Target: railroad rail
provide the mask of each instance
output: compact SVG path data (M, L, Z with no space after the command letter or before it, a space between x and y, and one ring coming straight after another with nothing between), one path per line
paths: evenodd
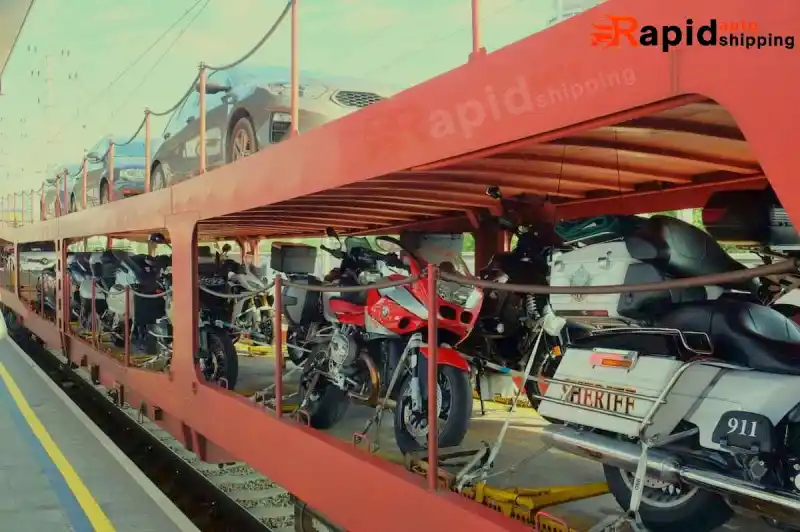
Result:
M412 507L415 527L522 531L526 526L441 489L437 468L429 468L427 486L403 469L284 417L280 405L273 410L198 380L193 361L197 348L197 240L319 236L328 225L346 234L392 234L404 229L476 233L476 261L481 263L504 245L504 235L480 226L480 215L497 207L483 194L488 185L500 185L532 222L614 213L652 212L701 206L712 192L724 189L757 190L771 184L792 219L800 221L800 196L794 175L798 166L795 87L800 80L800 58L789 50L682 46L666 52L635 45L612 50L590 46L591 34L608 13L625 14L645 24L682 24L687 12L700 19L755 20L772 34L792 35L800 25L800 5L784 0L780 9L766 12L754 3L676 0L669 5L615 0L490 54L483 53L473 0L473 51L467 64L321 128L297 133L298 58L293 37L291 114L295 133L287 140L234 163L209 170L205 163L205 121L200 119L201 157L197 176L168 188L48 219L18 219L1 224L0 237L16 250L24 242L55 241L59 265L55 323L36 313L25 301L22 282L0 290L0 301L22 318L23 325L73 363L90 369L91 378L109 389L125 389L126 400L206 462L242 460L347 530L407 531ZM69 244L88 237L139 238L154 230L166 231L173 247L174 302L183 311L176 314L173 362L169 373L142 370L99 349L70 331L64 267ZM276 335L276 373L281 383L281 335ZM553 57L554 50L563 51L570 61L532 60ZM294 36L299 25L296 0L291 2ZM201 97L207 68L201 64L198 75ZM4 202L18 212L17 194Z

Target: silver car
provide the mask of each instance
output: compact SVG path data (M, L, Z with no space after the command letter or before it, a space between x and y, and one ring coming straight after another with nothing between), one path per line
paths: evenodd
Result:
M261 66L240 66L229 70L213 72L208 77L206 85L206 152L208 169L219 166L249 155L269 145L280 142L290 132L291 120L290 70L284 68ZM384 99L396 91L361 81L318 77L300 74L299 130L305 131L341 117ZM200 96L197 87L180 108L174 112L164 130L161 144L153 158L152 169L152 189L163 188L197 173L199 169L199 133L198 124Z

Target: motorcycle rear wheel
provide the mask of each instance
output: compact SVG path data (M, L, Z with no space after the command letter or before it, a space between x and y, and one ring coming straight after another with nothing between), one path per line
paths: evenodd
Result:
M668 494L669 485L650 487L646 485L639 509L639 514L646 529L652 532L708 532L719 529L733 517L733 510L725 501L723 497L707 491L684 487L687 491L683 494ZM629 509L633 474L604 464L604 473L610 491L623 511Z
M459 446L466 435L472 415L473 399L470 374L452 366L442 365L438 369L439 421L439 448ZM419 451L427 448L427 425L423 430L407 426L408 417L418 415L411 412L411 376L407 375L401 384L397 405L394 412L394 430L396 443L403 454Z

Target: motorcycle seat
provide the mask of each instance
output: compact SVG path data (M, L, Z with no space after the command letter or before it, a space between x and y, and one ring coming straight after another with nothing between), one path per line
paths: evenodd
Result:
M366 307L362 304L355 303L345 298L335 296L328 299L331 312L338 314L363 314Z
M672 277L685 278L736 271L746 269L744 265L735 260L726 253L719 243L704 231L691 224L669 216L657 215L648 219L633 236L626 238L626 245L632 257L643 262L651 264ZM758 280L750 280L725 287L751 292L757 290Z
M759 304L745 301L721 300L714 300L680 305L658 322L658 326L677 329L682 331L703 332L708 335L714 350L714 355L725 361L742 365L758 371L800 376L800 326L776 310Z

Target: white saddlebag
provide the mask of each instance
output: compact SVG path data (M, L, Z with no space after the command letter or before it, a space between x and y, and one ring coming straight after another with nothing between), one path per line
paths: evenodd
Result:
M629 266L641 263L631 257L624 242L607 242L565 252L555 252L551 258L550 287L572 287L614 285L624 285ZM618 311L621 294L583 295L555 294L550 296L550 306L558 315L579 317L583 316L614 319L621 318Z
M660 394L683 363L673 358L658 356L645 356L608 349L588 349L568 348L565 353L554 376L556 380L592 385L596 388L583 388L560 384L550 384L538 411L544 417L634 437L638 437L642 419L646 416ZM649 436L669 434L688 413L706 388L719 372L717 368L699 365L691 368L682 375L668 397L668 403L661 406L645 434ZM605 366L602 361L606 358L631 360L631 367ZM619 392L645 397L628 397ZM558 403L547 399L563 401L570 404Z

